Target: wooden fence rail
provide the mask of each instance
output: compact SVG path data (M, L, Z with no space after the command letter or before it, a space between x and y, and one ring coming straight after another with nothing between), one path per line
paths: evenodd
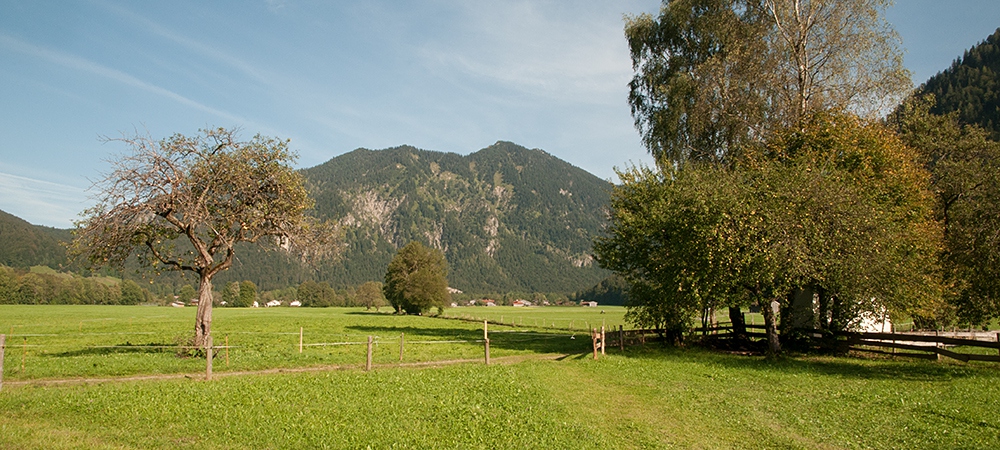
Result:
M912 333L841 332L832 334L825 334L819 330L805 333L820 347L860 351L926 359L938 359L943 356L965 362L974 361L1000 362L1000 332L980 333L974 336L979 339ZM664 330L652 329L635 329L625 330L620 328L609 332L607 346L622 349L627 346L641 346L661 339ZM721 325L707 328L697 328L693 330L694 336L710 336L714 339L731 339L735 336L732 325ZM748 325L745 335L749 339L766 338L766 334L760 330L764 330L764 325ZM997 354L966 353L955 351L954 347L971 347L995 349ZM896 350L906 350L906 352L896 352ZM890 351L877 349L890 349Z

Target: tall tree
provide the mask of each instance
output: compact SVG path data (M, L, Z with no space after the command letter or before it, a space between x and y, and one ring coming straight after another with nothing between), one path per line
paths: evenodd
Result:
M373 281L368 281L359 286L355 294L355 303L365 306L366 310L369 310L375 307L376 311L385 304L385 298L382 291L382 287L381 283Z
M863 116L880 113L903 97L910 84L907 71L903 68L898 36L880 15L890 0L666 0L657 18L644 14L627 18L625 33L628 40L635 74L630 84L630 102L635 123L646 145L660 166L698 160L730 164L747 146L762 146L774 131L804 122L814 112L829 109L848 110Z
M947 325L954 314L962 322L974 325L981 325L1000 315L1000 212L1000 144L990 139L990 132L972 124L963 126L959 113L953 112L943 115L932 114L935 99L932 94L908 99L889 120L905 142L917 151L923 164L931 173L931 188L935 195L937 204L936 214L944 229L944 250L941 256L945 279L945 299L949 306L941 305L920 313L926 325L938 327Z
M419 242L412 241L400 249L387 268L383 289L386 298L398 313L406 312L410 314L425 313L435 306L440 312L450 300L447 278L447 263L442 253L437 249L426 247Z
M258 291L256 285L251 281L245 280L239 283L239 306L246 307L252 306L258 297Z
M804 130L794 126L778 134L765 153L750 155L732 168L698 161L666 172L638 169L618 174L624 182L614 190L608 235L595 243L595 252L601 265L620 274L632 283L630 317L639 323L667 328L678 335L698 310L760 303L764 312L771 352L781 350L771 303L785 304L794 287L821 288L828 302L838 302L829 308L835 320L826 326L843 330L851 326L858 313L888 306L898 311L911 310L936 295L934 256L939 240L930 194L925 190L926 174L894 134L879 125L865 123L851 115L820 115L805 123Z
M200 135L190 137L178 134L156 142L148 136L124 136L117 140L129 146L132 151L112 161L113 170L95 184L97 205L85 211L83 220L78 223L72 250L94 266L113 265L121 267L131 257L137 257L144 266L159 270L191 271L199 276L199 303L196 315L194 344L201 347L210 333L212 304L212 278L232 265L237 243L245 242L292 251L309 258L332 254L335 249L332 225L318 223L305 214L312 205L300 175L289 166L295 158L286 141L258 135L248 141L239 140L234 129L202 130Z

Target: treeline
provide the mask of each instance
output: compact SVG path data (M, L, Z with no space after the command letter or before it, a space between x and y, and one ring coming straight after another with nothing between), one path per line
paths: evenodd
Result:
M154 302L156 297L133 280L121 280L109 277L84 277L79 275L64 273L58 273L46 267L37 267L32 271L16 269L0 265L0 304L62 304L133 305Z
M382 283L370 281L358 286L336 289L326 282L306 281L298 285L272 290L260 290L254 282L247 280L237 282L233 281L225 284L221 291L212 292L215 306L230 307L253 307L255 302L260 306L265 306L268 302L277 301L283 306L289 306L296 301L303 307L362 307L378 309L387 304L382 293ZM188 303L197 298L197 292L194 285L182 285L176 295L176 300Z

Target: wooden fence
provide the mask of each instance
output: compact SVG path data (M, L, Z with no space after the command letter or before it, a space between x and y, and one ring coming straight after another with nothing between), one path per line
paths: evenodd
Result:
M832 349L857 351L927 359L938 359L946 357L966 362L977 361L1000 362L1000 332L964 332L960 338L958 333L920 332L900 333L851 332L840 332L831 334L816 331L803 333L817 347ZM648 343L662 341L663 330L651 329L637 329L625 330L620 327L607 333L606 347L623 349L630 346L642 346ZM696 328L692 337L702 336L714 339L731 339L735 337L732 326L725 325L706 328ZM763 325L751 325L747 324L745 336L750 339L766 339ZM961 352L955 350L965 347L991 349L990 354Z

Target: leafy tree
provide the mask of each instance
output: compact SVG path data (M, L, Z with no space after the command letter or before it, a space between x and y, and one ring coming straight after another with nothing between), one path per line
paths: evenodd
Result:
M383 289L386 298L398 313L406 312L410 314L425 313L435 306L440 312L450 300L450 295L447 289L447 264L442 253L435 249L426 247L415 240L400 249L387 268Z
M306 281L301 284L297 290L296 297L303 306L318 307L343 306L343 301L332 287L327 282L317 283L314 281Z
M258 295L257 290L257 286L251 281L245 280L239 283L239 306L244 307L252 306L257 299Z
M193 299L196 299L197 293L193 287L188 284L184 284L180 289L178 295L179 300L186 303ZM223 300L229 302L224 296Z
M943 115L933 114L934 95L925 95L905 102L890 119L904 141L918 152L922 163L931 173L931 188L936 198L936 214L944 229L944 250L940 256L943 267L946 305L938 305L920 312L919 317L925 326L939 327L948 325L953 315L963 322L981 326L993 318L1000 317L1000 229L1000 144L989 139L989 131L974 125L962 125L959 113L954 112Z
M146 301L146 294L142 288L134 281L130 280L124 280L119 284L120 294L119 304L126 305L136 305Z
M240 289L240 284L234 281L226 284L222 292L222 296L221 301L225 303L226 306L235 307L242 307L249 306L241 304Z
M212 303L212 277L232 266L236 243L243 242L283 248L312 258L333 251L331 230L316 223L304 213L312 206L300 175L289 166L296 156L288 149L288 142L259 135L248 141L239 141L234 130L220 129L203 130L199 136L190 137L178 134L158 142L144 136L126 136L119 139L133 151L112 161L113 170L94 185L99 196L97 205L85 212L85 218L79 222L72 249L94 266L111 265L121 267L131 257L137 257L144 267L195 272L199 277L199 304L196 315L194 344L202 346L210 332Z
M910 83L899 49L899 39L881 15L889 0L666 0L657 18L647 14L628 17L625 29L635 74L630 84L629 103L643 141L661 167L689 160L698 160L729 164L748 147L761 147L774 131L802 123L814 112L830 109L853 111L862 115L879 113L903 96Z
M762 305L772 353L781 350L771 303L785 304L794 288L814 287L824 292L824 302L834 319L826 328L848 329L860 311L890 307L896 310L912 310L935 297L937 287L934 260L939 238L929 193L924 189L926 175L895 135L878 125L863 122L852 116L818 114L801 129L792 128L780 134L762 154L749 154L732 168L697 162L665 173L641 168L618 174L624 183L613 191L609 234L594 244L599 263L621 275L631 283L629 317L633 322L665 329L674 339L679 338L696 312L712 307Z
M377 312L379 308L385 305L385 298L382 291L382 284L374 281L370 281L359 286L355 293L355 303L365 306L366 310L369 310L374 307Z

